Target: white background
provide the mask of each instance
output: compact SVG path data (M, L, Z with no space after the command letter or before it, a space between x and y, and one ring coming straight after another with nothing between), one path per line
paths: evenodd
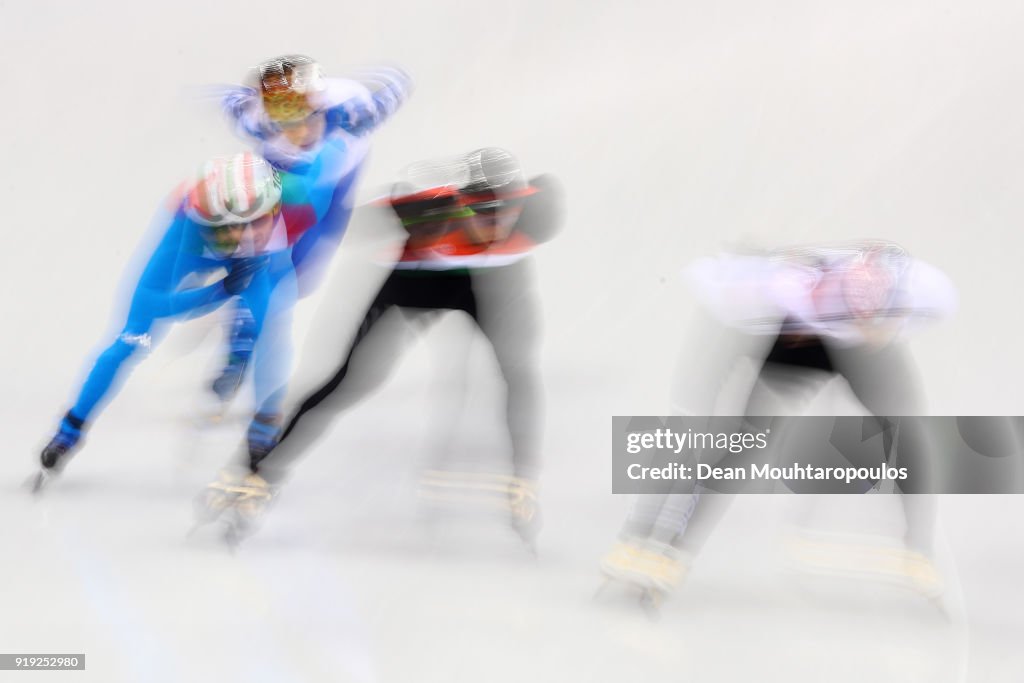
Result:
M738 241L760 244L865 237L892 238L951 275L962 297L959 314L914 341L933 414L1020 414L1024 409L1018 349L1024 126L1022 7L1013 2L674 2L356 3L180 2L158 6L124 2L42 2L0 5L4 242L0 266L3 459L0 463L0 651L88 652L90 680L200 680L206 673L227 680L616 680L684 678L733 681L757 671L766 680L1019 680L1023 663L1010 655L1020 637L1020 504L1016 497L944 499L942 555L959 611L947 629L905 596L782 598L778 582L761 581L759 531L783 502L742 500L687 588L658 625L626 609L590 604L598 559L614 536L626 502L609 494L607 432L612 414L658 414L667 408L670 374L693 307L676 274L687 261ZM48 499L34 504L18 490L104 330L123 269L164 196L204 158L240 148L198 87L238 81L254 61L285 52L309 53L333 72L383 59L407 67L418 87L408 105L378 134L365 186L367 194L413 160L494 144L514 150L528 173L554 172L567 186L570 212L565 232L538 256L546 323L544 366L549 406L545 488L547 527L537 565L529 563L497 521L453 525L429 543L410 517L411 482L449 366L441 362L464 322L452 319L411 353L384 392L352 412L303 468L264 531L233 559L211 542L185 542L190 496L231 453L237 433L191 434L181 423L218 351L203 322L186 326L139 371L90 434L89 444ZM460 437L459 453L502 453L486 347L476 343L468 353L475 400ZM361 312L366 289L353 251L338 262L353 266L324 297L338 312L338 333ZM300 334L315 312L311 302L300 310ZM175 661L166 671L152 664L151 655Z

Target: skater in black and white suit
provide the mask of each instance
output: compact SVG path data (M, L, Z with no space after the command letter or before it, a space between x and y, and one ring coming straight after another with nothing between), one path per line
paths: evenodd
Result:
M928 463L928 437L915 421L898 422L893 416L924 414L920 385L903 339L921 323L949 316L957 304L955 290L945 275L891 243L872 241L847 244L807 246L763 254L731 255L700 260L686 271L702 303L703 317L683 354L673 399L675 415L714 416L722 389L744 357L753 361L757 376L741 411L724 410L745 418L715 418L719 425L762 431L772 426L768 416L797 415L836 377L843 378L882 436L884 453L873 455L888 458L894 453L912 474L900 487L906 495L935 491L935 468ZM637 495L618 542L601 563L607 577L640 584L664 593L675 587L739 489L716 485L721 491L697 488L690 482L681 482L672 493ZM907 525L905 566L934 591L939 581L930 561L934 513L934 497L926 495L902 496ZM745 454L711 464L739 464Z
M539 374L540 309L535 288L533 250L556 233L563 219L561 185L552 176L538 176L527 181L513 155L499 148L484 148L438 165L450 177L425 189L401 183L391 195L368 210L382 212L398 220L409 235L400 256L361 320L354 338L325 379L302 400L283 425L280 438L271 449L249 450L247 486L260 488L260 500L269 500L271 488L284 478L292 462L317 442L341 412L382 386L399 358L410 329L426 327L442 313L459 310L470 318L489 343L505 386L505 415L512 452L510 474L486 478L484 488L500 494L502 504L508 506L513 526L530 542L537 529L536 484L540 465L539 452L542 427L541 382ZM447 490L479 485L479 478L464 479L451 473L435 471L424 479Z

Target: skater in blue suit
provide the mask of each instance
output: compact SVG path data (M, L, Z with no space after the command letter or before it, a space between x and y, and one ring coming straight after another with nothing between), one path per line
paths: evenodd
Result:
M219 92L221 104L239 135L254 142L257 150L310 200L305 203L287 203L284 210L300 297L315 290L348 225L354 202L356 185L369 148L369 134L393 114L410 94L410 80L402 70L389 67L364 68L352 78L325 78L318 63L304 55L286 55L260 63L245 86L228 86ZM252 356L257 329L253 316L241 298L231 312L227 360L211 387L223 407L233 398L241 385ZM270 447L279 432L280 415L261 412L251 424L249 449L258 453Z
M64 467L70 454L80 444L84 430L114 394L132 364L152 348L167 329L167 323L207 314L237 295L244 303L253 318L256 398L259 411L276 411L286 384L290 354L290 311L297 296L295 272L284 219L282 177L269 163L249 152L208 161L201 169L198 180L173 195L171 215L130 296L125 322L119 333L95 360L73 403L41 455L42 472L36 482L36 489ZM308 203L300 189L291 188L290 201ZM206 284L218 272L225 276Z

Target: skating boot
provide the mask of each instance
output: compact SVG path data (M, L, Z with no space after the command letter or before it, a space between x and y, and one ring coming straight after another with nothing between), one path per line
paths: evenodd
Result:
M511 525L533 555L537 555L536 540L541 528L541 519L537 496L537 486L534 480L513 477L508 486L508 501Z
M82 432L82 422L68 414L62 421L58 431L43 449L40 455L41 470L29 480L29 487L33 493L39 493L61 473L81 440Z
M882 539L803 534L792 534L787 540L787 549L796 569L804 572L828 576L883 582L894 584L913 590L940 607L945 588L942 576L930 558L919 552L886 542Z
M630 537L617 542L608 553L600 562L601 572L610 579L623 580L636 566L636 559L641 550L642 540Z
M229 347L227 361L221 373L213 382L211 388L223 403L230 403L237 393L244 379L245 373L252 355L257 333L256 321L246 306L240 300L235 302L228 328Z
M683 581L688 571L688 563L680 551L668 544L631 537L619 541L599 564L606 580L598 590L598 596L612 583L616 582L640 590L641 605L652 612L658 610L665 600Z
M418 494L422 502L438 509L465 507L487 508L507 515L510 525L523 541L532 554L536 555L535 541L541 527L541 518L537 501L537 486L534 480L487 472L462 472L442 470L430 470L424 472L421 478Z
M919 552L907 550L903 556L903 573L908 579L914 589L930 600L935 601L941 601L944 591L944 582L940 573L930 558Z
M236 547L242 540L253 533L266 512L274 496L274 491L260 475L246 471L224 469L220 472L216 480L207 485L206 489L198 495L195 501L196 524L192 532L204 525L219 521L225 524L224 540L232 547Z
M222 403L227 404L234 399L242 383L247 365L248 358L233 353L229 355L228 362L222 370L220 375L214 379L210 388Z
M187 423L189 427L201 433L208 430L214 429L224 424L226 419L230 402L222 400L220 396L212 392L205 392L198 398L192 412L187 417Z

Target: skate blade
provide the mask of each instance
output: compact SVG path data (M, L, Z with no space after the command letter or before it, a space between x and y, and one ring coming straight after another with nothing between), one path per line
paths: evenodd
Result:
M192 538L201 530L219 523L231 524L230 520L225 518L233 511L234 501L223 495L223 491L215 491L209 486L193 498L193 524L186 533L186 538Z
M254 526L248 522L237 520L235 511L225 510L220 512L215 516L209 516L195 520L190 528L186 533L186 539L193 539L199 532L212 526L218 526L220 530L214 529L216 539L232 554L236 553L244 541L252 535L256 530Z
M251 519L237 509L233 509L225 516L226 526L222 535L222 540L229 551L233 554L237 552L245 541L255 534L259 527L262 517Z
M48 487L57 476L42 469L28 478L23 485L26 490L31 494L35 496L39 496L43 493L44 489Z
M656 589L645 589L640 598L640 605L643 610L649 619L656 621L661 618L661 611L666 599L666 595L662 592Z
M520 539L527 553L531 559L535 561L539 559L539 554L535 538L525 536L521 531L515 530L517 535Z
M635 595L636 603L647 618L653 621L660 620L662 609L668 597L667 592L653 586L640 583L626 579L613 577L606 574L591 598L596 601L607 595L612 586L616 585Z
M225 530L221 539L227 549L231 554L235 554L239 549L244 538L244 537L234 526L230 525Z
M941 604L944 593L943 580L929 561L916 559L905 551L893 547L830 543L817 543L792 540L788 549L791 569L799 573L824 577L891 585L916 593L931 602ZM920 567L924 567L924 578L919 577Z
M621 582L607 575L602 575L601 581L595 590L592 595L592 599L596 601L607 595L613 586L617 584L622 585L626 585Z

